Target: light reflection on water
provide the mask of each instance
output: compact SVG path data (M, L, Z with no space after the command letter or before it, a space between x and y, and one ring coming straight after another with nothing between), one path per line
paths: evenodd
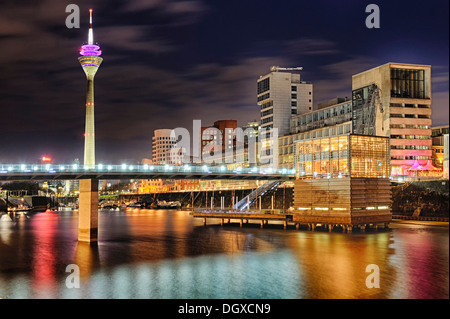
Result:
M200 220L193 219L187 212L158 210L129 210L125 211L101 211L99 219L100 228L98 246L77 242L77 213L68 211L55 214L40 213L30 217L21 215L11 219L7 214L0 217L0 298L185 298L352 298L448 298L448 262L449 248L448 227L433 227L418 225L392 224L392 229L387 232L352 234L283 230L281 225L260 229L258 225L243 227L214 225L203 227ZM378 264L381 274L380 289L368 289L365 284L367 274L364 270L368 264ZM81 285L80 289L67 289L65 282L68 275L64 270L68 264L76 264L80 267Z

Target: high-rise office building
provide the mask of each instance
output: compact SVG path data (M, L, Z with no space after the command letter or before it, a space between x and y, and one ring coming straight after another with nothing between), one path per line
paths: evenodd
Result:
M278 136L282 136L289 133L290 121L291 116L299 114L303 114L312 110L313 100L313 84L301 80L300 74L286 72L283 70L292 70L287 68L272 67L269 74L260 77L257 81L257 102L261 109L261 128L269 130L273 128L278 130ZM294 70L301 70L301 68L291 68Z
M82 46L80 50L81 55L78 59L86 75L87 79L86 111L85 136L84 161L85 167L91 168L95 167L95 135L94 112L94 77L103 60L100 56L102 52L97 44L94 44L93 36L92 17L92 9L90 9L90 27L88 35L88 43Z
M411 167L431 163L432 150L431 127L432 123L431 114L431 66L427 65L396 63L388 63L352 76L352 84L353 132L357 134L363 134L390 137L390 155L391 175L410 175Z

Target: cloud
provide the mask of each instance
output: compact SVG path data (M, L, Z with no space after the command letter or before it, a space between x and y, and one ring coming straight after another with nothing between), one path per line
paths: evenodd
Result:
M198 21L198 19L208 10L204 2L197 0L182 1L174 0L135 0L127 3L124 10L128 12L141 12L147 10L153 10L159 15L173 18L169 21L171 22L164 23L171 26L182 26L192 24Z
M157 53L157 54L169 52L175 50L175 46L166 39L156 39L154 36L152 37L150 28L146 26L135 26L128 25L124 26L110 26L96 29L95 32L100 40L100 45L105 45L121 49L126 50L128 55L129 55L131 51L142 51L152 53Z
M327 55L336 54L340 52L337 48L337 46L335 42L326 39L318 38L312 38L304 37L297 39L286 41L284 45L285 45L287 53L292 55L299 56L310 56Z
M363 56L353 56L340 61L324 65L319 67L320 77L313 81L314 91L314 102L315 104L337 97L350 97L352 92L352 75L353 75L376 66L375 62L371 58Z

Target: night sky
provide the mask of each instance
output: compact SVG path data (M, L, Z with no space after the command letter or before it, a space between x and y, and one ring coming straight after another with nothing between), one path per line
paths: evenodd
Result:
M0 163L35 163L42 154L51 155L57 163L71 163L76 157L83 161L86 79L77 59L80 46L87 41L89 8L94 8L94 40L100 44L104 60L95 81L96 153L97 163L139 163L142 158L151 158L151 140L154 129L181 127L192 128L192 119L201 119L204 127L219 119L237 119L240 126L251 120L259 120L259 108L256 104L256 82L259 76L268 73L271 66L303 67L302 78L314 84L314 104L338 96L351 96L351 75L390 62L400 62L432 65L433 126L449 124L449 0L414 1L258 0L131 0L71 1L55 0L2 0L0 5ZM67 15L64 8L71 3L77 3L81 10L81 29L67 29L65 23ZM365 7L371 3L379 4L381 14L381 29L367 29Z

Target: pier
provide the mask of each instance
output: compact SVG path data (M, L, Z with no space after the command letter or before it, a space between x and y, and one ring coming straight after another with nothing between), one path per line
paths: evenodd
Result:
M262 229L264 225L268 225L269 221L280 221L284 223L284 228L287 228L288 224L290 223L294 224L292 214L264 212L265 211L253 212L244 212L216 211L209 211L204 210L200 211L194 211L189 214L195 218L203 218L203 224L206 225L207 223L207 219L220 219L220 223L222 226L226 223L231 223L231 220L237 220L240 224L241 228L244 224L248 224L250 220L251 221L258 221Z
M239 223L241 228L245 224L249 224L250 221L258 221L262 229L271 222L283 222L283 228L286 229L290 225L294 226L298 231L300 228L313 231L318 230L324 230L329 232L336 231L351 233L355 230L362 232L370 229L372 230L389 229L389 223L380 222L356 224L341 223L331 223L317 222L301 223L298 215L294 213L283 213L276 210L236 212L223 210L201 210L189 213L195 218L202 218L204 227L208 224L208 219L216 219L220 220L220 225L231 224L233 220Z

